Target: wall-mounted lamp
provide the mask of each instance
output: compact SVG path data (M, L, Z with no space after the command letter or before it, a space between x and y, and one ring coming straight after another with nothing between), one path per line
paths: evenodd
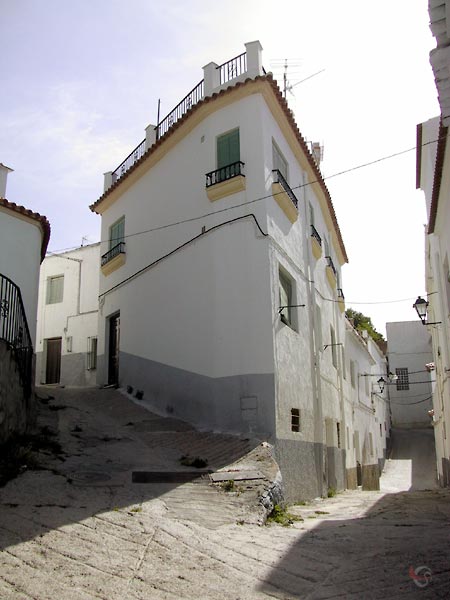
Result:
M426 322L429 303L428 301L419 296L418 297L413 305L413 307L416 311L423 325L430 325L441 324L441 322Z
M386 383L386 380L383 378L385 377L381 377L377 380L378 386L379 384L380 393L382 394L384 391Z

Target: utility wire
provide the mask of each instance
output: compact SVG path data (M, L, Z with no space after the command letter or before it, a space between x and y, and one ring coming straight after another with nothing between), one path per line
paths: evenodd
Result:
M123 239L157 231L189 222L200 220L210 216L252 204L264 200L271 198L275 195L285 193L282 191L275 194L271 193L248 201L195 217L185 219L142 231L126 235ZM318 179L295 186L291 188L292 190L301 189L320 182L322 180L326 180L370 166L378 163L408 153L418 148L415 146L410 148L388 155L379 158L350 168L328 176L324 176L320 179ZM50 255L78 248L78 245L58 250L49 251ZM424 146L434 143L438 143L439 139L421 144ZM100 243L110 241L108 240L100 240Z

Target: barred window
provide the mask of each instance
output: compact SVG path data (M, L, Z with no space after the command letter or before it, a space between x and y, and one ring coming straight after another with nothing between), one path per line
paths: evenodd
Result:
M59 303L63 301L64 275L60 275L58 276L50 277L47 279L46 304Z
M408 390L410 389L409 382L409 377L408 368L396 368L396 374L398 377L396 384L397 388L395 389L400 390Z
M87 370L95 370L97 366L97 336L87 337L87 347L88 345L87 354Z
M300 410L296 408L292 408L291 411L291 430L294 432L300 432Z

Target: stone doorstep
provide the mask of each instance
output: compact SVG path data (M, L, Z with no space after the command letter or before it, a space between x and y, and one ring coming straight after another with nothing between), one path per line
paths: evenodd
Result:
M267 479L261 472L254 470L231 470L229 471L222 471L210 474L210 478L214 483L228 481L243 481L250 480Z

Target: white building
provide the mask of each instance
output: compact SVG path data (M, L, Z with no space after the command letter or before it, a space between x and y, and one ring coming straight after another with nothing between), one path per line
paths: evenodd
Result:
M12 433L23 433L29 426L33 419L34 406L33 389L33 375L39 271L40 264L45 255L50 235L50 225L45 217L5 199L8 173L13 170L0 163L0 443L5 441Z
M414 321L386 323L387 336L389 369L398 377L389 388L390 394L393 427L409 428L420 427L431 427L431 421L429 412L432 408L432 382L435 374L426 366L434 361L430 333L418 319Z
M40 277L36 353L36 384L58 384L70 386L88 386L96 384L98 310L100 243L84 246L71 251L47 256L42 264Z
M344 377L346 429L342 434L346 449L347 473L347 487L353 489L362 484L363 489L379 489L379 477L383 468L390 437L391 428L386 357L375 342L367 335L360 334L347 319L346 322L345 354L346 354Z
M433 353L435 365L435 380L433 396L433 422L435 433L438 479L441 485L450 486L450 381L450 194L450 151L448 141L450 118L450 29L448 21L450 13L450 2L446 0L430 0L429 7L431 30L436 39L436 48L430 52L430 60L435 77L441 111L441 115L417 126L417 161L416 186L424 191L427 213L426 246L426 287L428 307L427 323L434 323L427 327L432 337Z
M287 487L287 497L310 497L326 493L328 487L344 488L346 484L345 453L338 435L346 429L341 349L345 336L344 306L340 270L347 257L329 193L319 170L317 154L312 154L273 78L263 70L259 41L246 44L246 52L221 66L210 62L204 69L204 78L158 126L148 126L145 139L115 171L105 174L105 192L90 208L102 216L102 254L98 354L98 384L115 383L141 391L145 402L152 407L207 428L264 435L273 441Z

